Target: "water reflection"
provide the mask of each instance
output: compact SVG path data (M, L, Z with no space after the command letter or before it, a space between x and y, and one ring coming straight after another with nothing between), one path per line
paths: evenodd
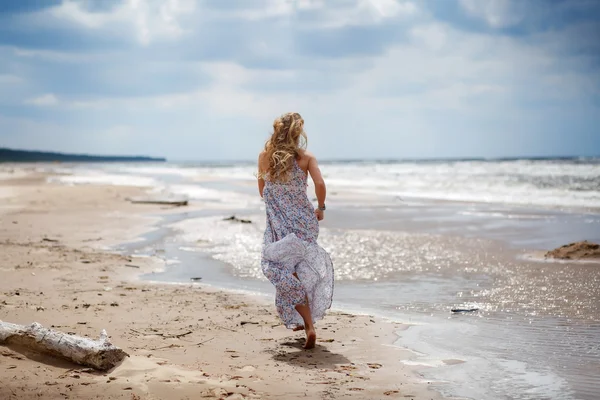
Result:
M331 254L336 268L336 301L385 311L392 315L408 315L412 320L427 324L425 329L412 328L402 333L408 347L423 346L422 353L436 358L414 362L442 366L426 373L436 380L457 379L456 375L465 374L459 381L468 383L450 393L479 398L552 399L593 399L600 384L600 270L597 265L583 264L540 263L519 259L515 252L492 240L418 233L361 229L322 229L320 241ZM236 224L217 218L202 218L187 220L175 225L181 233L179 240L187 241L191 250L212 253L214 258L226 262L231 273L238 278L264 281L259 262L263 227L260 216L254 216L254 224ZM475 313L452 315L449 310L454 307L477 308ZM444 352L447 358L468 361L464 364L448 366L442 361Z

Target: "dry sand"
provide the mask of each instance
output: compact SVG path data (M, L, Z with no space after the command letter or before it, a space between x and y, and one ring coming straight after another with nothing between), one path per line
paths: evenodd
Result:
M180 285L150 284L137 279L138 274L162 267L158 260L117 255L103 250L107 246L132 239L148 229L155 221L148 213L170 212L159 206L130 204L124 199L143 194L140 188L96 186L63 186L45 183L45 175L30 173L2 177L0 181L0 273L0 320L22 324L38 323L65 332L96 338L102 329L107 329L113 343L132 355L109 373L97 373L62 360L0 345L0 399L197 399L201 398L230 399L307 399L384 399L403 398L428 399L441 398L400 361L409 357L409 352L391 345L402 326L372 317L333 312L317 325L319 340L315 350L302 351L303 334L290 332L280 324L272 304L261 299L197 284Z

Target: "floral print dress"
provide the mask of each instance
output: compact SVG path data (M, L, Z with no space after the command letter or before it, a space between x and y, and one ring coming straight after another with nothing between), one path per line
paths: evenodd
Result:
M296 328L304 325L302 318L294 307L299 304L306 304L307 298L311 311L313 322L323 318L326 312L331 306L333 294L334 277L333 264L327 252L317 244L319 224L307 195L307 175L299 166L295 160L290 179L284 183L270 181L266 177L263 195L266 206L266 227L264 235L261 263L263 273L276 288L276 305L279 316L287 328ZM298 280L293 274L298 275Z

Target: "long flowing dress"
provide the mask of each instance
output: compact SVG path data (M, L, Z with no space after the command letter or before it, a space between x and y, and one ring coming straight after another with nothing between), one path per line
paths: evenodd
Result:
M303 319L295 309L295 305L309 303L313 321L322 319L332 303L334 280L333 264L329 255L317 242L319 231L319 223L314 213L314 209L307 195L307 174L299 166L295 160L289 181L283 183L271 181L266 177L263 195L266 206L266 226L262 250L261 265L264 274L276 288L276 305L279 316L287 328L296 328L304 325ZM298 277L294 277L294 272Z

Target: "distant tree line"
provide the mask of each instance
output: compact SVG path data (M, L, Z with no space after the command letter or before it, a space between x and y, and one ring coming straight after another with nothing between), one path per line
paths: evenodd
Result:
M158 158L139 156L105 156L81 154L69 154L49 152L18 150L4 148L0 148L0 163L3 162L165 162L166 158Z

